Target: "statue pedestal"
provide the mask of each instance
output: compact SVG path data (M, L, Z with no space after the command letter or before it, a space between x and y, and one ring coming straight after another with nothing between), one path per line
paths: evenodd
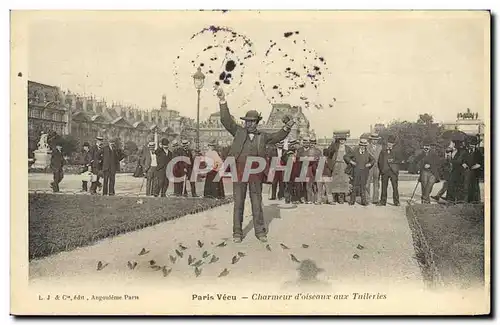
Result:
M44 169L50 166L51 155L51 151L43 150L35 150L34 153L35 162L34 163L31 167L32 168L40 169Z

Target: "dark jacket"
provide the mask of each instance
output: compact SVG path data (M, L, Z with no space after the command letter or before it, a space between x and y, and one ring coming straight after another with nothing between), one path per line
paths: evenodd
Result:
M65 163L63 154L59 150L55 149L52 150L50 166L53 171L58 170L62 170Z
M92 173L96 174L100 171L102 171L103 157L103 147L99 148L98 149L97 145L93 145L90 150L91 161L91 165Z
M143 166L145 174L151 167L151 150L148 149L143 151L143 155L141 161L141 165ZM156 155L156 153L154 152L152 153Z
M378 167L382 175L383 174L387 174L391 172L397 175L399 174L401 160L394 147L389 154L387 147L383 147L379 155L378 162Z
M344 155L344 161L349 165L347 166L352 166L350 161L354 161L357 165L352 167L352 172L351 174L354 180L353 181L355 185L359 185L366 184L368 178L369 172L375 163L375 160L371 154L366 150L362 155L359 151L359 148L355 148L351 150ZM368 162L371 166L369 167L365 167Z
M415 161L419 162L420 169L420 173L421 173L426 170L430 171L434 176L435 177L437 182L441 181L440 180L440 175L439 171L441 164L441 160L439 156L432 150L426 153L424 152L420 153L416 158ZM427 164L431 166L428 169L424 167Z
M230 114L227 104L228 103L220 104L221 123L232 136L235 136L229 152L228 156L233 156L237 160L241 153L248 134L247 130L242 126L237 124ZM258 140L257 156L265 158L266 154L266 145L275 144L286 138L290 131L286 131L284 128L279 131L272 133L268 133L257 131L255 135L257 138L253 140Z
M173 154L169 149L168 151L168 155L163 148L158 148L155 152L155 153L157 157L157 164L156 171L160 172L161 171L165 172L168 164L173 158Z
M102 150L103 164L102 170L106 172L117 173L120 169L120 162L125 156L122 151L122 150L118 148L114 148L112 151L108 144L107 146L104 146Z
M327 161L326 163L331 171L333 172L333 171L335 167L339 151L339 149L340 143L336 142L332 142L328 148L326 150ZM351 148L347 145L345 145L345 150L346 154L351 152Z

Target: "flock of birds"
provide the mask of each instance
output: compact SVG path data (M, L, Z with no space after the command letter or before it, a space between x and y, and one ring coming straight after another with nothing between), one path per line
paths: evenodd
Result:
M216 263L221 259L213 253L210 253L206 250L204 250L200 258L193 257L190 253L187 257L187 264L193 268L195 276L198 277L202 274L202 265ZM172 265L176 263L180 263L182 259L186 260L186 253L187 247L179 243L178 248L174 249L175 254L170 254L169 259ZM158 265L156 261L152 259L148 263L150 268L155 271L162 271L163 277L167 277L172 272L172 268L167 267L167 265ZM248 255L243 252L239 251L231 258L231 264L235 264ZM137 267L138 263L137 261L127 261L128 269L133 270ZM102 270L110 264L99 261L97 265L97 272ZM296 263L302 263L294 254L289 253L290 260ZM224 277L230 274L228 269L224 268L217 277ZM138 253L138 257L146 255L151 251L144 248ZM214 246L218 248L227 247L227 242L224 241ZM281 242L280 246L283 251L291 250L290 248ZM206 245L198 239L197 244L198 248L202 248ZM269 243L266 246L267 251L273 251ZM357 254L353 254L353 259L358 259L361 257ZM363 245L358 244L357 249L360 250L364 249ZM310 246L306 244L301 244L302 248L306 249Z

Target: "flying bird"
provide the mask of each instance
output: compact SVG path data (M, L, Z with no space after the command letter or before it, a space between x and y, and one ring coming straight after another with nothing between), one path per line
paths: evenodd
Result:
M198 239L197 243L200 248L202 248L204 244L199 240Z
M239 257L243 257L247 255L246 254L242 252L239 252L237 253Z
M302 244L302 247L305 248L309 248L309 245L305 244Z
M269 252L270 250L271 252L271 248L269 244L268 245L267 243L266 248Z
M162 267L157 265L152 265L149 267L156 271L160 270L161 268L162 270Z
M171 255L169 255L170 261L173 263L177 262L176 261L176 257L175 257Z
M202 255L203 258L205 258L209 256L210 254L206 251L204 251Z
M188 248L186 247L181 244L179 244L179 248L182 250L186 250Z
M194 271L196 276L196 277L200 276L202 272L201 269L200 269L197 267L196 266Z
M295 262L300 263L300 261L292 254L290 254L291 260Z
M210 263L214 263L218 261L220 259L214 255L213 255L210 261L208 262Z
M133 263L129 261L128 262L127 264L130 269L135 269L135 267L136 267L138 263L137 262L133 262Z
M177 250L175 250L176 254L181 258L183 257L183 253Z
M364 249L364 246L363 246L359 244L358 243L357 249L361 250Z
M197 262L193 264L193 266L198 267L200 267L203 263L203 261L202 260L198 260Z
M288 249L290 248L285 245L281 243L280 246L284 249Z
M150 251L145 249L146 248L142 248L142 249L138 255L139 255L139 256L148 254Z
M226 242L221 242L221 243L216 246L218 247L225 247L227 245Z
M354 259L359 259L359 255L355 254L353 256Z
M239 257L237 256L233 256L232 260L232 264L236 264L239 260Z
M100 260L97 265L97 271L100 271L106 267L109 263L103 264Z
M226 267L219 275L218 277L223 277L228 275L229 273L229 272Z
M195 260L195 258L194 258L190 255L189 254L188 261L188 265L191 265Z
M172 270L171 268L169 269L168 270L165 266L162 268L163 276L165 277L169 275L170 274Z
M156 261L154 260L150 260L149 263L151 266L155 265L156 263Z

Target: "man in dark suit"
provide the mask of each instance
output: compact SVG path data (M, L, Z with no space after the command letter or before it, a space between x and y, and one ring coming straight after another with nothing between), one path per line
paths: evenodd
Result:
M104 147L102 151L103 161L103 176L104 180L103 189L103 195L107 195L111 196L115 195L115 182L116 174L120 169L120 161L125 157L121 149L116 147L116 140L110 140L108 145Z
M464 156L464 166L463 166L465 170L464 175L464 192L466 193L465 198L468 203L477 203L481 202L480 188L479 184L479 180L484 169L484 157L480 150L479 151L477 147L478 143L478 138L474 136L474 137L469 138L467 145L467 150Z
M92 158L90 150L90 146L88 142L84 142L83 146L82 157L82 162L81 160L82 165L81 174L87 173L90 169L91 163ZM88 180L82 180L82 192L87 192L88 190Z
M50 183L51 187L55 193L60 191L59 188L59 184L64 177L63 168L65 162L64 157L62 151L62 146L60 142L56 140L55 148L52 152L51 157L50 167L53 173L53 182Z
M102 165L103 161L102 157L103 141L103 137L98 136L96 139L96 143L90 150L91 161L90 164L92 176L92 180L91 184L90 193L94 195L97 193L97 189L102 187L102 185L99 181L100 177L102 177Z
M144 150L141 164L144 168L144 170L146 181L146 195L149 196L153 195L155 188L155 173L157 165L157 159L155 151L155 142L149 142L147 150Z
M183 194L185 196L187 196L187 182L191 183L190 184L191 193L192 197L197 197L196 190L196 181L190 181L192 175L194 163L195 158L192 151L190 147L190 142L187 140L181 140L181 146L179 151L182 156L186 157L190 160L189 164L185 163L184 166L186 170L185 174L187 179L181 183Z
M284 198L284 191L283 172L281 162L281 158L284 153L283 149L284 145L283 141L281 141L275 146L270 146L268 154L269 160L269 164L272 159L278 159L276 169L272 180L271 195L270 200L276 200L277 197L279 201Z
M361 198L361 204L365 206L368 205L367 197L366 186L368 180L370 168L372 168L375 163L375 160L367 150L368 143L367 139L362 138L360 140L358 148L346 153L344 156L344 161L349 165L353 166L352 174L354 179L352 180L353 186L349 203L350 205L354 205L356 200L356 196L359 191Z
M242 222L243 222L244 204L248 187L251 201L254 228L256 237L262 242L267 242L267 230L264 220L262 204L262 187L263 175L262 173L250 175L248 179L243 178L247 160L258 157L265 161L267 145L275 144L285 139L295 122L289 118L282 120L285 124L281 130L273 133L265 133L258 130L257 126L261 119L260 114L254 110L248 111L245 116L241 118L244 122L244 126L239 125L232 117L229 111L223 90L220 87L216 93L220 101L220 116L222 124L234 138L228 157L234 157L236 164L236 169L237 179L233 184L234 211L233 218L233 242L240 243L243 237ZM256 168L258 163L254 163L251 168Z
M434 184L440 182L439 168L441 164L439 157L436 153L434 149L430 148L433 144L432 140L426 138L423 145L423 151L417 156L415 160L419 162L420 168L420 176L419 180L421 183L421 190L422 194L421 201L424 204L430 204L430 195L432 191Z
M168 139L164 138L160 142L159 147L155 152L157 160L157 165L155 173L155 181L156 187L154 193L155 198L156 197L161 194L161 197L165 197L168 189L169 183L169 179L167 176L167 166L173 158L173 153L168 149L169 143Z
M400 205L399 199L398 182L399 170L401 161L397 156L396 152L394 149L394 147L396 140L394 136L390 135L388 138L386 147L381 150L379 154L378 163L378 168L380 172L382 181L382 186L380 202L376 205L381 206L385 206L387 202L387 192L389 180L390 180L393 191L393 202L396 207Z

